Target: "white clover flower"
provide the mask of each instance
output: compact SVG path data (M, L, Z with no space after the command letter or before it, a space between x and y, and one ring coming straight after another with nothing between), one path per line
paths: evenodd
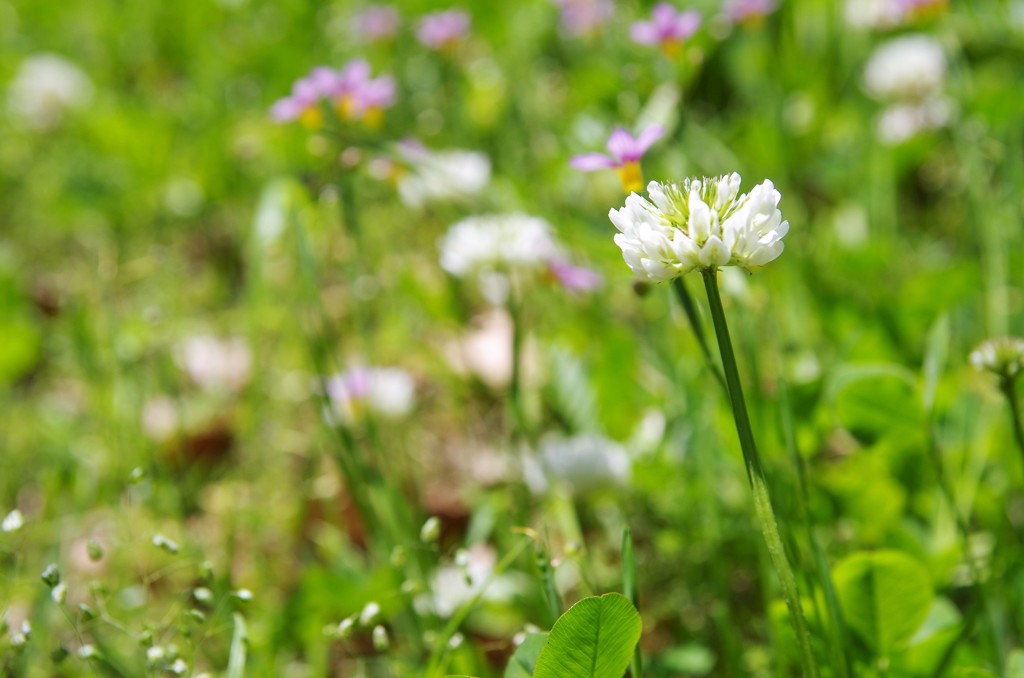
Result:
M415 405L415 384L411 375L403 369L395 367L354 367L343 374L328 378L325 388L335 412L346 421L351 421L358 417L359 411L364 408L386 419L399 419L409 414Z
M1024 369L1024 339L1016 337L1003 337L984 341L973 350L969 358L972 365L979 370L986 370L1008 379L1015 379Z
M0 524L0 531L7 533L11 533L16 532L22 528L24 524L24 515L17 509L15 509L8 513Z
M951 115L951 106L949 100L939 95L920 102L894 104L886 108L878 119L877 128L879 138L884 142L891 144L898 144L924 131L942 128L949 122Z
M453 225L440 243L442 268L456 277L474 279L491 303L499 305L507 298L509 287L508 275L519 272L543 270L552 261L562 259L562 253L552 234L550 225L543 219L520 213L498 215L484 215L467 218Z
M508 600L516 591L516 582L507 575L491 577L497 561L496 552L490 546L483 544L476 544L461 552L465 554L463 562L438 568L431 579L428 598L420 602L430 608L441 617L448 618L483 591L483 599L491 601Z
M854 28L863 29L885 29L894 27L900 24L904 19L905 11L897 0L847 0L845 7L845 17L847 24Z
M783 250L782 238L788 233L789 225L777 207L782 196L768 179L748 193L739 196L740 176L734 173L713 178L687 179L680 183L651 182L648 186L649 200L634 193L627 197L624 208L610 210L609 217L620 233L615 235L615 242L622 250L625 261L636 274L657 282L669 280L697 269L710 269L722 266L737 266L749 269L767 264L777 258Z
M532 491L539 494L547 491L549 480L565 482L576 492L586 492L604 487L621 486L628 482L631 475L632 460L623 446L603 436L596 434L584 434L564 439L550 438L541 442L538 459L539 467L527 464L526 479Z
M435 202L459 202L466 201L478 194L489 185L491 174L491 163L488 156L480 152L458 149L431 151L418 145L399 144L399 154L405 165L405 172L397 172L396 179L399 196L406 205L416 208Z
M59 124L67 111L84 107L92 97L93 87L87 75L76 65L64 58L53 54L39 54L27 58L21 65L8 90L8 106L13 114L23 120L25 124L38 130L51 130Z
M252 361L252 355L244 339L237 337L222 340L212 336L195 336L184 341L177 347L176 358L179 365L197 385L203 388L237 390L246 384L249 378Z
M864 75L864 88L869 95L877 100L918 101L937 95L943 87L946 71L946 58L942 46L932 37L922 34L911 34L891 40L877 48L869 59Z

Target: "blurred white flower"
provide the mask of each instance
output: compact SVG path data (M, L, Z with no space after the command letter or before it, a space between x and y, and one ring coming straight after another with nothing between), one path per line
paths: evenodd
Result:
M346 421L354 421L365 408L386 419L399 419L410 413L415 405L415 384L410 374L403 369L392 367L355 367L340 375L333 376L326 381L325 389L336 414Z
M979 370L986 370L1007 378L1016 378L1024 369L1024 339L1016 337L1002 337L987 340L978 345L970 355L970 363Z
M845 17L847 22L851 27L859 29L882 29L891 28L902 23L905 13L901 4L898 0L847 0L845 7Z
M631 476L632 460L623 446L599 434L584 434L568 438L549 438L540 443L539 458L528 464L525 473L528 486L536 493L547 492L549 480L567 483L575 492L583 493L604 487L625 485Z
M406 205L417 208L431 202L458 202L470 199L488 186L491 175L491 162L487 155L474 151L458 149L431 151L414 142L405 142L398 145L398 152L403 168L394 173L400 198Z
M504 389L510 383L512 370L512 320L507 310L496 306L472 318L470 329L462 336L446 345L443 352L454 370L461 375L470 375L477 378L490 388L497 390ZM539 360L536 342L527 336L522 351L523 383L533 383L538 379Z
M24 524L24 515L17 509L13 509L0 523L0 531L7 533L15 532L21 529Z
M545 269L550 261L563 258L551 232L550 225L543 219L519 213L499 215L484 215L467 218L453 225L440 243L440 264L447 272L459 278L471 278L479 285L491 302L497 305L504 301L508 292L508 275L518 272Z
M738 195L741 179L737 173L712 178L686 179L680 183L651 182L648 186L649 200L633 193L627 197L624 208L610 211L609 217L620 233L615 235L615 242L622 250L625 261L636 274L657 282L669 280L696 269L708 269L724 266L737 266L748 269L764 265L777 258L784 249L782 239L790 229L777 206L782 196L767 179L748 194Z
M93 87L88 77L78 66L64 58L53 54L38 54L24 60L8 89L8 106L12 113L23 120L25 124L39 130L48 130L58 126L67 111L83 108L92 98Z
M497 559L494 549L484 544L476 544L460 553L462 562L458 564L442 566L435 571L430 583L430 599L425 602L441 617L449 617L479 594L493 572ZM507 600L514 592L516 587L513 581L505 576L497 576L489 583L483 595L483 600Z
M159 395L146 402L142 409L141 416L141 426L149 438L157 442L164 442L176 434L180 426L180 420L177 406L174 400L167 396Z
M222 339L210 336L196 336L183 341L177 348L176 357L179 365L197 385L203 388L237 390L248 382L252 360L251 353L244 339L237 337Z
M890 40L873 51L865 69L864 80L865 91L874 98L883 101L918 101L930 98L940 93L944 83L946 71L946 60L943 48L934 38L923 34L912 34Z
M892 144L899 144L923 131L942 128L949 122L951 115L951 107L949 101L942 97L935 97L916 103L901 103L891 105L883 111L878 120L878 135L882 141Z

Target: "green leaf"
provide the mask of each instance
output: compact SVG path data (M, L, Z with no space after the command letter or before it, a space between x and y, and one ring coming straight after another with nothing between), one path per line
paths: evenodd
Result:
M922 625L929 613L934 595L927 571L914 559L898 551L878 551L853 554L837 565L834 571L836 590L843 609L847 626L855 631L879 657L888 655L892 650L906 643Z
M555 624L537 662L534 678L622 678L641 634L642 623L640 616L630 601L620 594L611 593L603 596L583 599L570 608Z
M504 678L531 678L541 652L548 638L548 633L533 633L528 635L521 645L517 648L505 670Z

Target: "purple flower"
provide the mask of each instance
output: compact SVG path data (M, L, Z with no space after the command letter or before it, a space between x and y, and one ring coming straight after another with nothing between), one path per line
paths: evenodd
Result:
M355 38L369 42L389 40L396 35L399 24L399 16L397 11L394 7L387 5L369 5L353 17L351 23L352 32Z
M319 86L312 76L294 82L291 95L275 102L271 107L270 112L272 119L279 123L289 122L295 120L299 120L308 127L315 128L322 124L322 112L319 107L319 103L322 93Z
M691 10L684 12L679 12L670 4L662 1L653 8L650 21L637 21L631 25L630 34L633 41L640 44L661 46L666 52L674 52L680 43L694 34L701 24L701 18L698 12Z
M362 121L371 126L379 124L382 111L393 103L395 95L395 82L389 75L371 79L371 67L364 59L352 59L340 71L325 67L314 68L308 76L295 82L290 96L274 103L270 111L271 117L278 122L286 122L298 119L312 130L323 124L322 100L331 102L343 119Z
M592 34L612 17L614 7L609 0L553 0L561 9L561 24L566 33L573 36L584 36Z
M609 154L591 153L575 156L570 162L574 168L587 172L609 169L616 170L626 192L634 192L642 190L643 180L639 162L650 147L656 141L664 134L664 129L656 124L648 127L635 138L625 129L617 128L611 133L606 146Z
M584 267L576 266L564 260L555 259L548 262L549 272L568 290L574 292L583 292L595 290L603 284L603 277L594 270Z
M460 10L448 10L425 15L421 20L417 32L417 37L420 42L427 47L436 50L440 50L452 46L467 35L470 24L470 18L468 14Z
M758 21L766 15L776 10L778 6L778 0L726 0L723 8L726 15L735 22L741 23Z

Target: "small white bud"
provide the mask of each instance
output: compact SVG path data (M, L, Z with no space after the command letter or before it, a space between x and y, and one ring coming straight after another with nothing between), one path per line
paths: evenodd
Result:
M373 647L379 652L385 652L389 647L389 639L386 628L382 625L378 625L373 628L372 635Z
M152 664L158 663L166 657L166 649L162 646L156 645L147 649L146 653L147 661Z
M54 602L58 604L63 604L66 599L67 589L65 584L62 581L52 588L51 593L51 597Z
M175 675L184 675L188 670L188 666L186 662L182 659L178 657L171 665L168 670Z
M336 634L339 639L345 639L351 636L355 622L352 616L344 619L337 625Z
M421 528L420 535L420 539L425 543L431 544L436 542L440 536L441 522L436 516L432 516L426 520Z
M369 626L375 622L380 613L381 608L379 604L375 602L368 602L359 615L359 623L363 626Z
M239 600L243 602L250 602L253 598L253 594L251 590L244 588L236 590L232 595Z
M0 523L0 531L7 533L12 533L21 529L24 524L24 515L17 509L13 509Z
M211 590L205 587L198 587L193 590L193 596L197 602L205 604L210 604L213 602L214 596Z
M98 656L98 652L94 646L90 644L84 644L79 648L78 653L78 657L85 659L90 659L94 658Z
M157 534L153 536L152 541L153 545L166 551L172 554L177 554L180 549L179 545L175 542L162 534Z

